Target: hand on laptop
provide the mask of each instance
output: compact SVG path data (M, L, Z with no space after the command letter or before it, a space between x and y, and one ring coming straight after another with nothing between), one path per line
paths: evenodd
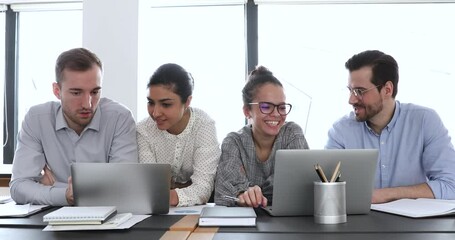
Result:
M68 186L66 190L66 199L69 205L74 205L74 201L72 185L72 180L71 175L68 179Z
M249 189L238 196L239 200L237 203L238 205L243 206L254 207L256 208L260 206L265 207L267 206L267 200L268 199L263 196L261 188L259 186L255 185L255 186L248 188Z
M50 168L46 165L42 171L42 177L40 181L41 184L48 186L53 186L55 182L55 179L52 172Z

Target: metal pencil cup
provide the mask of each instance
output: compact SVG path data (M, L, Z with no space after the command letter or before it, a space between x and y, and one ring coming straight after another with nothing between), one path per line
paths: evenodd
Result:
M316 223L325 224L333 224L344 223L347 221L346 208L346 182L314 182L314 219Z

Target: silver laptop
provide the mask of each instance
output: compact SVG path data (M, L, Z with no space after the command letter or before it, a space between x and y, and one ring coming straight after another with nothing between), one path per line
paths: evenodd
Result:
M313 215L313 182L320 180L315 170L314 164L319 164L323 169L329 180L338 162L341 161L340 169L341 171L340 181L346 181L346 208L347 214L367 214L370 210L373 187L378 158L378 149L327 149L321 150L287 149L285 150L277 150L275 160L275 166L273 190L272 205L265 208L263 208L273 216Z
M169 196L171 173L170 164L120 163L72 163L71 169L73 188L73 193L76 206L116 206L119 213L125 213L130 212L134 214L166 214L169 210Z

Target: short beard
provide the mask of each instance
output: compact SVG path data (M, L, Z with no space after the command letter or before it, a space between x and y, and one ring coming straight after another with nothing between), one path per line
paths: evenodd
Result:
M362 107L365 107L365 114L362 118L358 115L355 116L356 120L356 121L361 122L369 121L384 109L383 108L382 97L379 101L374 104L365 106L366 105L362 105Z

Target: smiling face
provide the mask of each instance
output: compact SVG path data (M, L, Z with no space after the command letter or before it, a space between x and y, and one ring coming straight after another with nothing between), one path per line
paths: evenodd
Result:
M169 86L161 85L153 85L149 87L148 92L147 101L148 99L148 111L150 116L156 123L158 129L162 130L166 130L170 133L176 135L182 132L186 127L188 123L189 119L189 113L188 108L190 104L191 100L191 96L189 96L187 102L182 104L180 96L173 92Z
M62 80L58 83L53 83L53 90L54 94L61 102L63 114L66 121L69 127L79 134L83 131L83 130L91 121L94 115L100 100L101 90L101 84L102 74L101 69L96 65L94 65L86 71L74 71L66 69L63 71Z
M372 71L371 67L367 66L351 72L349 77L348 86L351 89L356 89L365 90L361 96L356 96L352 93L349 98L349 102L353 107L357 122L358 121L369 121L379 114L383 109L383 97L380 92L371 81L372 75Z
M282 116L278 113L277 108L274 108L272 113L268 114L262 113L259 108L259 105L255 104L255 105L244 106L244 113L247 118L251 119L252 123L253 130L253 134L257 136L270 137L274 137L278 135L280 129L285 122L287 116ZM253 99L253 102L268 102L272 103L276 105L285 103L286 98L282 87L278 85L267 83L258 88Z

